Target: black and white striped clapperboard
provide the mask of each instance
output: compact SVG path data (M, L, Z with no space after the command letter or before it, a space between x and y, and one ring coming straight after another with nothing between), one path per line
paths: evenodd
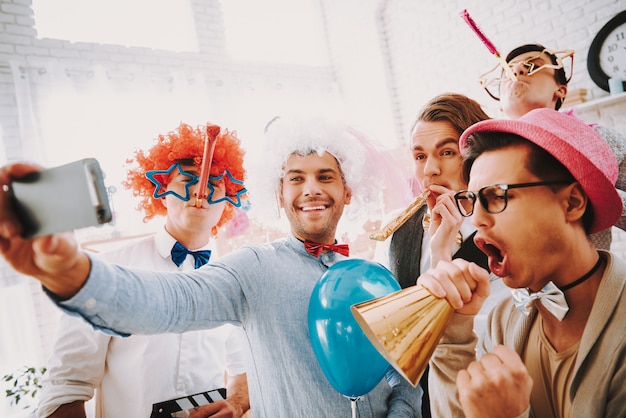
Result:
M154 404L150 418L167 418L188 417L188 411L196 407L226 399L226 389L224 388L217 389L188 396L170 400Z

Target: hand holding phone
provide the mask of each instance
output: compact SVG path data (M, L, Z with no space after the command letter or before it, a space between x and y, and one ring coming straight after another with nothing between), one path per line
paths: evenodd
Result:
M96 159L87 158L75 162L29 174L13 181L10 187L12 202L15 212L23 227L22 234L23 238L30 238L62 232L111 222L112 215L100 165Z

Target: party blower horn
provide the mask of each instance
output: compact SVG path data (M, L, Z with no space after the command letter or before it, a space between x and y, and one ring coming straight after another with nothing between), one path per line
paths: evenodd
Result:
M385 359L406 379L415 387L419 381L446 327L452 316L454 310L447 300L437 298L420 285L415 285L385 296L350 306L351 310L357 322L367 337Z
M486 36L469 14L467 10L463 10L460 14L460 16L470 27L479 38L489 51L493 55L497 58L499 63L507 76L512 81L517 81L517 78L511 68L490 39Z

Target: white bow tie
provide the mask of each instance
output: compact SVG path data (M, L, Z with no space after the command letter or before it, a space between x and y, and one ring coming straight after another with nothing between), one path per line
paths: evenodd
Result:
M550 281L544 288L537 292L531 294L526 288L516 289L511 289L511 291L515 305L518 309L526 315L529 315L532 310L531 302L534 300L540 300L546 309L560 321L562 321L569 309L568 305L563 292L555 285Z

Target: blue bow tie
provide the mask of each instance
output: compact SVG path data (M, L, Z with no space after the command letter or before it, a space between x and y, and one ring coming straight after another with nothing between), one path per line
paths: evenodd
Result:
M210 250L190 251L184 246L178 242L176 242L171 251L172 260L179 268L186 258L189 253L194 257L196 269L202 266L208 262L210 258L211 252Z

